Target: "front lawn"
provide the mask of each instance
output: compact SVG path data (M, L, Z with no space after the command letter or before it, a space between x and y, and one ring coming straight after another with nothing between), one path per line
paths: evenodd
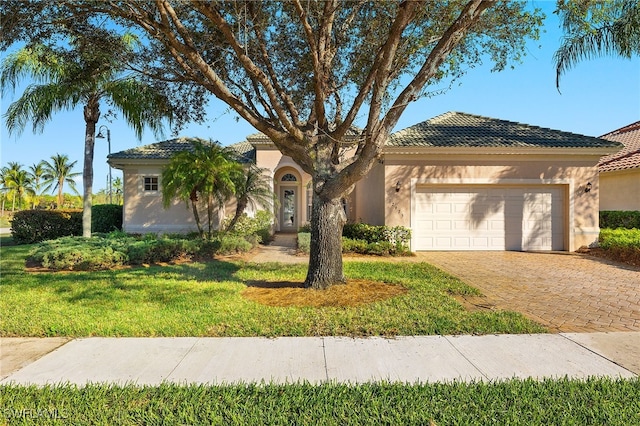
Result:
M93 272L25 272L25 260L31 246L2 246L0 266L0 336L288 336L345 335L349 336L517 333L538 333L546 330L518 313L497 311L466 311L452 296L463 294L478 294L475 289L427 264L421 263L349 262L344 265L347 278L401 286L402 294L386 299L353 306L336 306L329 303L319 306L268 306L242 294L250 285L276 286L293 281L303 282L307 265L259 264L222 260Z
M163 424L260 425L503 425L640 425L640 379L618 380L604 378L585 380L515 380L492 383L412 384L382 383L353 385L328 383L316 386L310 384L266 385L243 384L214 386L200 385L181 386L169 384L153 387L99 385L95 384L80 388L69 385L45 386L0 386L0 419L12 424L90 424L113 425Z

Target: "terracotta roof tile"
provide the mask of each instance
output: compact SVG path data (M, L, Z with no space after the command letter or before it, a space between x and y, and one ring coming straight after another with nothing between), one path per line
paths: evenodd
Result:
M601 136L601 138L622 143L625 147L617 153L602 158L599 163L599 171L602 172L640 168L640 120L627 126Z

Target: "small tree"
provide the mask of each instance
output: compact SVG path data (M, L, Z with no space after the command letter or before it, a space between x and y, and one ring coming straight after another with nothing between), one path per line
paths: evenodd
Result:
M214 210L216 206L219 212L234 193L234 184L232 177L241 166L235 159L234 153L230 150L222 147L216 142L206 142L194 139L192 143L193 149L179 152L173 155L168 165L163 170L161 183L164 207L169 208L175 198L177 198L191 204L192 210L198 231L202 238L206 235L202 225L198 209L199 200L203 199L207 207L207 228L206 233L209 238L214 228L213 223Z
M34 44L6 57L1 66L0 85L3 91L9 87L15 88L16 84L24 78L30 78L38 83L29 86L18 100L10 105L5 115L7 126L10 132L23 130L28 121L33 121L33 132L41 132L54 113L82 106L85 124L83 180L83 237L91 237L91 215L93 176L93 163L96 127L100 116L100 104L105 101L121 112L127 123L133 127L139 139L145 126L149 126L157 134L161 133L162 121L173 117L167 99L151 86L130 77L123 76L124 68L132 53L132 36L115 37L107 31L95 27L84 33L72 33L69 42L72 49Z
M57 190L57 209L61 209L64 204L64 185L67 184L74 194L79 195L79 193L76 188L75 178L81 175L81 173L72 171L77 162L77 161L70 162L67 155L57 154L51 157L51 162L47 161L44 162L44 172L43 176L45 188L44 191L53 191Z
M235 213L226 230L232 232L237 222L249 205L255 209L258 204L264 207L272 206L274 199L274 194L271 188L270 179L266 174L267 170L259 168L254 165L250 165L237 171L232 177L234 184L234 196L236 200L236 206Z
M32 204L32 208L35 209L39 201L38 197L42 194L44 174L45 174L45 161L41 161L30 166L29 165L29 170L32 181L34 193L34 199Z

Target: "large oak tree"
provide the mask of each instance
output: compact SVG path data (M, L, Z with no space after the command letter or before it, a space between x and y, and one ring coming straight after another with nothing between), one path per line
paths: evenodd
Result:
M542 19L541 12L528 9L526 2L466 0L434 1L295 0L287 1L116 1L57 2L52 13L74 16L105 16L122 26L147 35L148 52L139 70L152 77L205 90L224 102L241 117L272 140L276 147L312 176L311 253L305 286L320 289L344 281L341 251L341 231L346 220L341 201L369 171L381 156L386 139L409 104L421 97L428 96L435 85L446 86L482 60L494 61L496 71L524 55L526 38L536 38ZM8 33L19 33L22 28L10 22Z

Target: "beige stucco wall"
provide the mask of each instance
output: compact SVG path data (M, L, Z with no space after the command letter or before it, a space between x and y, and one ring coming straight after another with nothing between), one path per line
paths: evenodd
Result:
M175 200L168 210L163 207L161 191L147 192L143 191L143 180L145 176L158 176L161 186L161 166L155 167L124 168L123 172L124 176L124 190L123 225L125 232L138 233L184 233L197 230L191 209L183 202Z
M385 170L384 165L377 163L371 170L367 176L357 183L352 196L355 200L355 211L351 221L360 222L376 225L385 225Z
M596 165L598 160L596 156L571 157L535 155L494 155L488 156L464 155L388 155L385 158L384 196L386 225L411 227L411 199L417 185L424 184L489 184L532 185L547 184L562 185L565 189L566 231L565 248L572 251L596 241L599 233L598 216L598 175ZM588 181L592 184L592 190L587 193L583 192ZM401 190L397 193L395 188L397 181L401 182Z
M640 211L640 169L630 169L610 172L604 172L600 174L600 210L613 210Z
M136 233L181 233L196 232L197 228L191 205L176 199L172 203L169 208L164 209L161 191L161 166L153 166L149 167L128 167L123 170L125 183L124 187L123 226L125 232ZM226 216L235 214L235 201L231 200L221 211L215 211L213 216L214 228L219 227L219 221ZM143 179L148 176L157 176L159 180L159 190L151 192L143 191ZM201 224L206 230L208 220L206 203L200 202L198 208Z

